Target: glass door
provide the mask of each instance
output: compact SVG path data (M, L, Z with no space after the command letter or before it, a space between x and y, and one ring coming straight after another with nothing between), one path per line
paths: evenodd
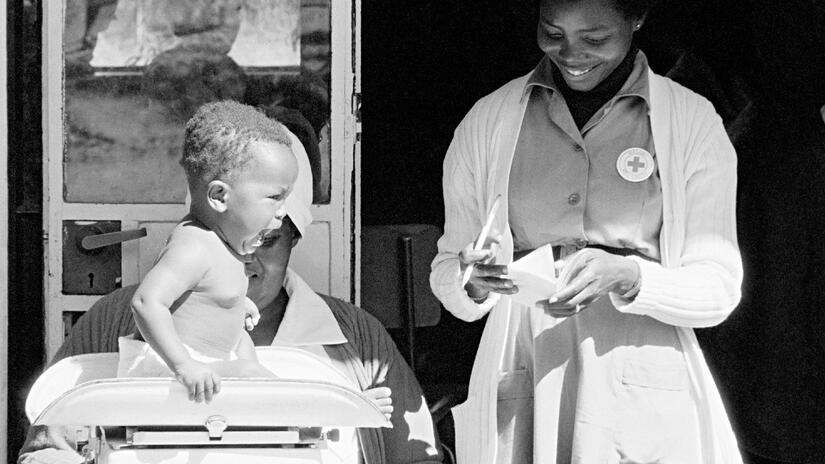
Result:
M359 0L67 0L44 3L44 228L46 232L46 355L55 353L71 323L97 299L119 287L137 283L150 267L172 227L185 213L186 181L179 165L184 123L200 104L229 98L258 107L287 124L308 148L314 177L314 222L293 253L292 265L317 291L352 300L358 212L353 173L359 152L354 104L360 68L353 53Z

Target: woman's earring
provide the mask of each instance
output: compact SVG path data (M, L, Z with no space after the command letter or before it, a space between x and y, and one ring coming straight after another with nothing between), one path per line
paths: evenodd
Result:
M641 25L642 24L636 24L634 28L635 31L636 29L636 31L640 29Z

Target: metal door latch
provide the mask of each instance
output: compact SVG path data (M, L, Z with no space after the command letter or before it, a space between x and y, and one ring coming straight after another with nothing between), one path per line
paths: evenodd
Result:
M104 247L122 243L128 241L138 239L147 236L147 228L140 228L135 230L119 231L105 233L99 232L86 235L82 238L80 243L82 250L89 251Z

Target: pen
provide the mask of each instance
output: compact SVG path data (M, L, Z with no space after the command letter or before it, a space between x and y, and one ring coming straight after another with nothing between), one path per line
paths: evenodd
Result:
M473 247L474 250L481 250L489 234L500 202L501 194L498 194L495 198L490 210L489 211L484 225ZM470 264L465 270L462 279L461 287L463 288L469 280L475 264Z

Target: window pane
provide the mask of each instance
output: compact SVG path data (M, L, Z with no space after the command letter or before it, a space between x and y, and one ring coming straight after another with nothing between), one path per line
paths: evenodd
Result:
M316 181L315 203L329 202L329 144L322 134L328 133L330 68L329 63L330 13L329 0L65 0L64 58L65 62L65 198L66 202L137 203L183 203L186 191L183 172L178 163L181 153L184 123L200 105L210 101L231 99L263 108L271 116L280 120L301 138L309 153Z

